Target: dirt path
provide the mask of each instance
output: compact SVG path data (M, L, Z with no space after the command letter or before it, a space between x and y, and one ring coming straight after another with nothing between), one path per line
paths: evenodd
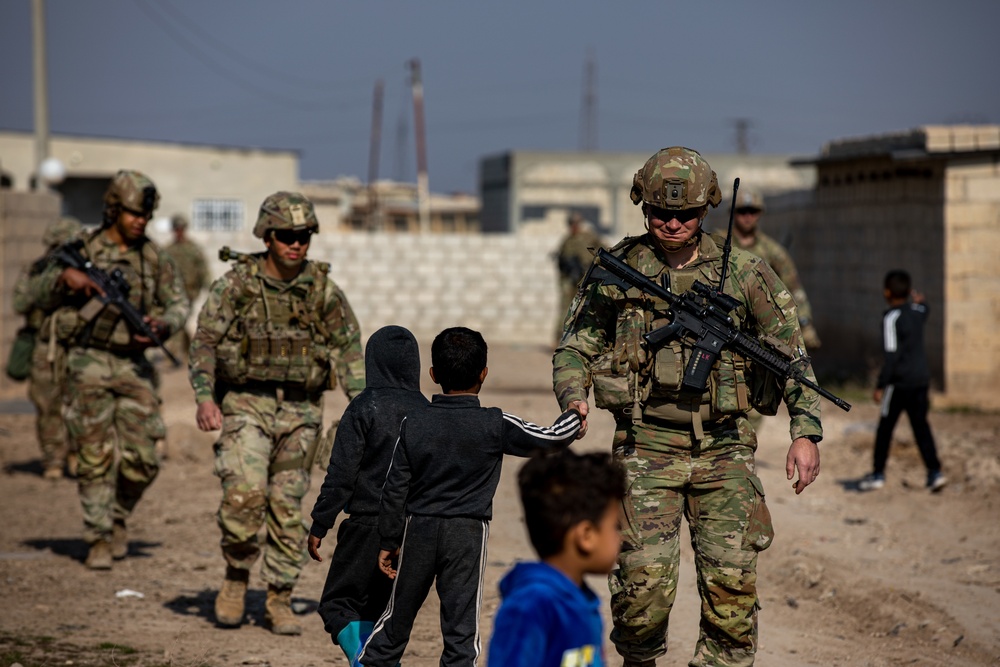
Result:
M760 558L761 632L757 664L766 667L809 665L997 665L1000 657L1000 416L934 413L931 418L950 485L936 496L922 489L923 472L908 429L901 424L890 460L889 485L879 493L859 494L852 482L867 470L876 416L875 407L859 402L849 415L825 404L822 476L803 496L795 497L783 475L788 430L777 416L764 423L758 460L776 526L777 540ZM194 404L183 372L164 372L164 416L170 430L163 471L138 508L130 526L130 556L108 573L86 571L76 488L71 481L51 483L39 478L31 414L0 414L0 601L0 665L175 665L192 666L263 665L286 667L347 664L325 633L314 611L329 563L308 565L294 596L306 630L301 638L277 638L262 627L264 588L255 572L249 600L249 624L238 630L216 630L211 621L212 602L223 572L214 515L221 491L211 472L213 439L193 427ZM552 421L556 409L549 385L550 354L542 349L509 347L491 350L490 375L482 401L539 422ZM509 459L496 500L482 626L485 650L497 603L496 583L514 561L533 557L523 531L513 479L521 461ZM693 581L690 548L684 546L681 589L671 623L670 651L658 665L686 666L696 640L698 603ZM440 649L436 599L432 597L422 611L403 662L406 667L436 666ZM613 426L605 414L594 415L589 437L573 446L581 450L607 448ZM327 418L343 410L343 396L329 396ZM306 505L310 510L321 482L315 475ZM609 666L621 664L610 643L604 648ZM591 582L597 591L607 591L600 579Z

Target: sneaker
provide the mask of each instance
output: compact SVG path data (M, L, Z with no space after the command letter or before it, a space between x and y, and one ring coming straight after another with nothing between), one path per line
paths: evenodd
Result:
M858 482L858 489L861 491L871 491L883 488L885 484L885 478L883 474L874 473L867 475Z
M926 487L930 492L934 493L938 492L947 484L947 480L939 470L928 474L928 478Z

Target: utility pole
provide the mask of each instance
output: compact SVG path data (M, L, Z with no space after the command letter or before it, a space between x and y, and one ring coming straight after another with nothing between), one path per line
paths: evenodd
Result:
M749 131L751 124L751 120L747 118L738 118L733 121L735 130L735 146L738 155L745 155L749 153Z
M47 83L44 0L32 0L33 44L34 96L35 152L35 174L34 189L41 189L42 183L40 168L43 162L49 155L49 126L47 92Z
M375 84L373 100L371 138L369 159L368 180L367 184L369 212L368 225L369 229L378 229L382 227L380 217L376 187L378 177L381 136L383 98L384 84L383 79L378 79Z
M592 49L588 49L584 70L584 81L581 112L580 150L585 151L593 151L597 149L597 117L596 60Z
M417 199L421 233L426 233L430 231L430 221L429 188L426 149L424 115L423 92L420 63L419 59L414 58L409 61L414 109L414 120L416 140L417 164Z

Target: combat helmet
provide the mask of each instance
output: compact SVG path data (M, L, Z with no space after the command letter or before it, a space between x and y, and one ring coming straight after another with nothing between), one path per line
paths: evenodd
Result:
M264 238L268 231L279 229L307 229L316 234L319 229L319 225L312 202L302 194L294 192L280 191L267 197L261 205L257 222L252 233L259 238Z
M735 204L735 209L755 209L761 213L765 209L763 197L760 192L752 188L744 187L739 188Z
M79 220L73 217L65 216L53 222L47 227L42 239L42 241L46 247L52 247L64 244L76 235L81 230L82 226Z
M111 181L104 196L105 212L105 224L109 224L109 213L122 208L149 216L157 208L159 201L159 195L155 186L151 180L141 172L132 170L120 170ZM111 218L118 217L115 213Z
M630 197L634 204L644 203L668 210L679 210L702 207L708 205L715 207L721 202L721 192L716 174L705 159L697 151L684 147L677 146L662 149L648 159L644 165L634 176Z

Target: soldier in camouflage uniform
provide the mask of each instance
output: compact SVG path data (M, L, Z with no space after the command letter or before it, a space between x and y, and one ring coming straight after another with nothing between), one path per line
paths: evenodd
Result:
M267 584L266 618L275 634L301 634L301 628L290 608L291 592L306 561L307 526L302 516L301 501L309 487L309 457L321 433L323 392L339 383L350 399L364 390L365 370L358 323L342 291L328 276L329 264L305 260L312 234L319 230L312 203L299 193L277 192L263 201L254 231L268 249L263 253L241 256L234 268L213 284L201 312L189 355L190 377L198 405L197 422L201 431L223 430L216 447L215 471L222 481L223 496L217 517L222 533L221 547L227 565L224 581L215 603L216 621L224 628L242 624L250 570L263 549L262 577ZM262 550L257 533L266 525L267 538Z
M589 227L580 213L574 212L569 215L567 222L569 230L567 235L562 241L556 255L556 259L560 284L560 299L556 335L556 343L561 337L565 318L578 288L580 282L593 258L591 247L595 250L604 247L603 242Z
M611 637L626 666L654 666L656 657L666 653L667 622L677 588L681 516L689 522L702 607L700 636L691 665L753 665L757 642L756 560L758 552L769 546L773 532L760 481L755 473L756 436L745 416L755 393L748 390L747 364L727 349L721 351L704 396L681 393L681 383L692 349L686 341L674 340L658 350L649 349L641 334L669 323L665 304L633 288L625 289L598 279L580 287L553 362L554 388L561 408L578 407L586 414L588 391L593 386L595 406L610 410L616 419L613 454L626 467L630 487L624 503L623 545L618 568L609 577L614 628ZM675 146L658 152L636 173L631 198L643 208L648 233L625 239L610 251L653 280L665 280L673 292L687 291L695 279L718 286L723 244L700 230L709 205L717 206L721 198L715 173L697 151ZM772 335L788 346L810 374L792 296L770 268L756 256L733 249L724 292L741 302L731 315L741 328L756 335ZM815 480L820 468L817 443L821 438L818 394L791 381L779 387L772 379L774 395L784 399L791 418L791 446L785 463L796 494Z
M50 252L80 232L82 226L76 218L64 217L48 225L42 239L47 249L46 254L25 268L14 287L13 305L16 312L25 316L26 326L35 332L36 342L33 352L28 394L36 409L36 434L42 453L43 476L54 481L63 477L64 469L72 476L76 471L76 456L68 436L63 415L66 378L66 347L52 336L47 336L48 341L41 341L42 330L52 325L51 313L39 307L32 297L32 280L44 271L51 261Z
M812 322L812 313L808 298L799 278L796 267L789 253L782 245L759 229L759 221L765 208L763 196L757 191L741 187L737 196L734 220L734 235L739 247L763 259L774 271L790 291L797 307L799 320L806 346L810 350L818 349L821 345L821 341Z
M84 518L85 538L90 544L86 565L93 569L111 569L112 560L127 556L126 520L159 471L156 443L165 437L165 427L159 412L160 400L155 389L154 370L144 353L154 342L135 333L115 307L106 306L97 297L98 287L84 272L54 263L40 275L38 291L42 307L57 306L51 326L43 329L43 341L52 335L68 346L68 365L66 425L78 451L78 483ZM130 287L128 298L162 340L184 323L190 307L172 259L145 235L145 228L160 199L154 184L141 172L122 170L112 180L104 197L103 227L95 231L85 230L76 238L82 245L79 251L103 271L120 270Z
M199 246L187 237L188 221L184 215L176 214L171 218L171 224L174 234L174 242L166 248L167 253L172 257L180 272L188 299L193 305L203 290L211 284L205 255ZM190 346L190 339L186 326L174 333L166 346L177 356L186 355Z

